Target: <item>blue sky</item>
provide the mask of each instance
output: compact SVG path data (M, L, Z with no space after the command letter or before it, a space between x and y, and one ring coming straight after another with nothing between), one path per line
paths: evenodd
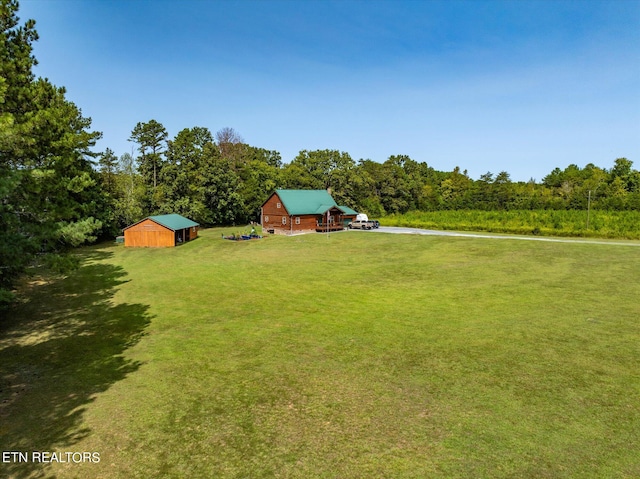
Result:
M555 168L592 163L609 169L617 157L627 157L640 169L640 0L448 1L194 0L21 0L20 19L34 18L41 39L35 44L36 74L67 88L67 97L93 119L93 129L104 132L96 150L112 149L118 155L131 151L130 133L137 122L155 119L164 125L172 138L182 129L201 125L214 132L232 126L250 145L279 151L288 163L302 150L335 149L349 153L354 160L369 159L383 163L390 155L404 154L445 172L458 166L476 180L482 173L507 171L513 180L541 179Z

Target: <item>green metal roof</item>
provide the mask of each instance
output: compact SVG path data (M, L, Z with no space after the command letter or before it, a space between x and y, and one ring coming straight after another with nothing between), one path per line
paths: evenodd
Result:
M358 213L354 210L346 206L342 206L342 205L337 207L344 212L343 213L347 214L348 215L357 215Z
M199 224L189 219L178 214L168 214L164 215L150 216L149 218L157 223L170 229L174 231L199 226Z
M332 207L337 206L336 202L326 190L275 190L281 200L287 211L290 215L313 214L322 214Z
M323 214L325 213L330 209L336 205L323 204L318 207L316 211L316 214Z

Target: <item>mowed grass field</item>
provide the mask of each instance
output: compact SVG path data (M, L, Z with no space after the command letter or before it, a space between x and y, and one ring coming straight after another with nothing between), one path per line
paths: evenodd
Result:
M0 327L0 450L7 451L97 452L101 462L68 463L0 462L1 477L123 478L640 478L640 246L630 246L400 235L356 231L236 242L221 240L221 229L202 230L197 240L173 249L128 249L111 243L82 249L83 267L64 279L33 277L23 285L26 299L4 318Z

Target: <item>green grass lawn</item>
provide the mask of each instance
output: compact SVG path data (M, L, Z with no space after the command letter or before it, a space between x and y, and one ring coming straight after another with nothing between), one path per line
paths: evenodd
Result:
M0 463L1 477L198 478L625 478L640 477L640 247L343 232L236 242L221 240L221 229L203 230L197 240L172 249L129 249L111 243L79 250L84 266L67 278L32 278L24 284L24 299L0 325L0 451L99 452L100 463Z

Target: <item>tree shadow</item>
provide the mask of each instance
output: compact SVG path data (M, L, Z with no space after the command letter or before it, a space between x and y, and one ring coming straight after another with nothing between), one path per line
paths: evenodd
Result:
M33 279L25 287L27 300L2 313L6 316L0 323L0 451L20 451L28 454L29 462L0 461L0 477L47 477L46 464L31 461L33 451L74 451L73 446L91 433L83 423L84 412L97 395L139 368L142 363L125 358L124 352L140 340L152 318L149 314L149 306L141 304L113 304L112 299L120 284L125 282L126 272L120 267L98 261L107 259L112 254L96 247L82 251L82 266L66 278L49 280Z

